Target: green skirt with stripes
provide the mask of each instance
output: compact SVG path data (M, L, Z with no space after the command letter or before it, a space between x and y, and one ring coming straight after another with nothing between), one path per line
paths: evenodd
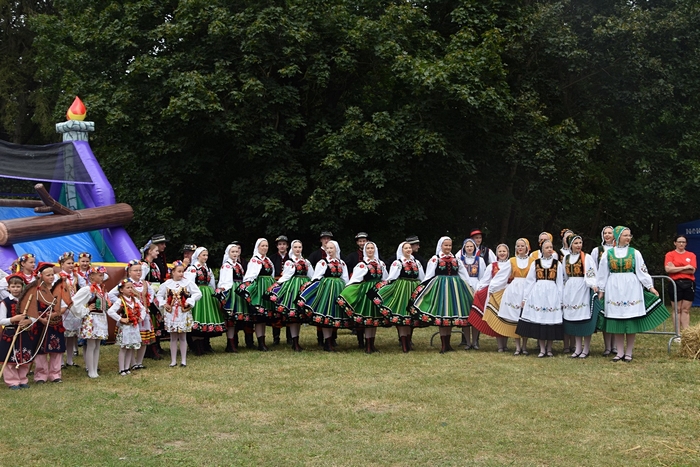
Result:
M467 284L458 276L436 276L418 286L414 292L415 299L411 307L413 319L424 324L439 326L456 326L463 327L468 326L468 317L473 301L473 296Z

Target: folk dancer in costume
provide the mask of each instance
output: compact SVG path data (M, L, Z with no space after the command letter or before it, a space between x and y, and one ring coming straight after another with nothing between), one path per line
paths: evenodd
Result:
M345 262L349 271L353 271L356 265L360 263L363 259L364 251L364 246L369 240L368 234L365 232L360 232L355 235L355 240L357 248L345 257Z
M118 357L119 373L122 377L131 374L130 367L134 350L138 350L141 346L141 335L139 329L139 324L147 315L146 309L136 296L133 281L127 277L119 283L118 288L119 291L118 298L108 310L108 315L117 322L118 332L117 330L116 342L120 349Z
M553 235L550 233L545 231L540 233L538 237L538 249L532 252L531 255L533 258L533 260L538 259L541 255L541 251L539 248L545 240L553 241ZM554 259L559 260L559 256L556 250L553 254Z
M333 239L333 235L331 231L322 231L320 234L321 247L317 250L313 251L309 256L308 259L314 269L319 261L327 258L326 250L325 250L327 243ZM324 346L324 334L321 326L317 326L317 341L319 346ZM334 344L337 334L337 329L333 329L333 340ZM358 343L359 341L359 334L358 336Z
M420 262L424 268L427 262L419 253L420 249L420 242L419 237L414 235L407 237L405 241L411 245L412 251L412 255L416 261ZM401 259L398 256L397 259Z
M490 265L492 263L497 261L497 255L489 248L483 243L483 235L482 231L478 229L475 229L470 232L470 237L475 243L477 247L476 254L478 257L482 258L486 266Z
M593 249L591 255L596 263L596 270L598 270L603 256L610 248L614 247L615 242L613 232L613 226L605 226L601 232L602 243ZM605 349L602 356L608 356L612 353L617 353L617 349L614 347L614 343L612 341L612 335L604 331L603 332L604 345ZM604 315L604 309L601 308L600 313Z
M488 325L484 319L485 308L489 298L489 285L502 266L509 261L509 249L507 245L503 244L499 244L496 248L496 258L498 259L487 266L482 278L475 289L476 291L468 320L471 325L480 332L497 338L498 352L504 352L506 349L507 338L497 333Z
M414 324L410 311L409 305L413 292L425 277L423 266L413 257L411 244L403 241L398 247L396 252L397 260L393 261L387 279L378 283L368 292L368 296L372 299L372 303L378 308L381 314L389 319L390 323L397 326L403 353L411 351L411 334Z
M462 248L459 253L458 258L467 272L468 278L468 283L474 294L477 289L479 284L484 275L486 269L486 265L483 258L478 255L478 247L475 241L471 237L464 240ZM472 349L479 350L479 330L471 325L462 328L463 338L463 344L466 350ZM471 343L470 341L469 330L471 327Z
M302 253L303 246L300 240L293 240L291 244L291 257L284 263L281 277L268 289L268 298L276 305L278 313L282 314L282 321L287 324L292 340L292 350L298 352L304 350L299 344L299 338L301 323L308 320L304 312L297 309L297 298L304 285L313 277L314 270L309 261L303 258Z
M29 317L25 314L24 310L20 309L18 300L26 285L23 275L15 273L3 278L6 282L6 289L9 295L0 302L0 324L3 328L0 338L0 357L4 363L3 378L9 389L14 390L29 388L28 379L29 366L35 351L37 340L39 336L37 330L31 327L36 320Z
M184 277L185 267L182 261L174 261L171 273L171 277L160 286L156 295L158 304L164 315L165 330L170 334L171 368L177 366L176 360L178 347L181 355L181 367L187 367L187 345L186 334L192 330L192 317L191 310L202 296L199 288L192 282Z
M602 258L598 272L598 282L599 294L604 301L605 315L599 322L599 327L614 335L617 354L611 361L632 362L634 344L636 333L652 330L662 323L670 316L666 308L659 298L640 252L629 246L632 236L629 227L617 226L614 230L616 246L610 249ZM625 335L628 341L625 347Z
M587 358L590 352L590 344L592 335L595 331L600 307L596 294L598 290L597 283L597 263L591 256L582 251L583 243L582 237L574 234L570 239L569 243L571 252L564 257L564 285L562 302L564 325L564 333L575 338L575 348L570 358Z
M270 260L272 261L276 275L275 276L275 280L279 279L282 273L285 262L290 258L289 246L290 247L288 236L280 235L275 240L276 249L277 249L276 253L270 255ZM281 319L278 319L271 323L273 334L273 345L280 345L280 335L283 324ZM287 344L291 346L292 340L288 326L286 329L286 334Z
M161 273L161 267L156 260L157 260L160 254L160 246L166 243L159 243L157 244L151 244L144 249L142 253L141 266L141 274L140 281L149 283L155 293L161 283L165 281ZM161 338L165 337L163 316L157 305L151 300L148 304L144 303L147 307L147 312L150 317L150 322L155 336L155 340L154 344L144 346L145 357L160 360L163 352L160 343ZM133 279L138 282L137 278Z
M69 304L55 302L51 292L55 277L53 263L41 262L36 268L37 280L36 296L39 316L37 330L40 335L45 334L44 340L39 347L35 361L34 381L39 385L48 381L62 383L61 365L62 361L62 355L66 350L66 345L62 315Z
M75 273L82 279L82 283L89 285L89 274L91 267L91 263L92 255L88 252L82 252L78 254L78 258L77 267L74 268Z
M349 280L346 264L340 258L340 248L337 242L330 240L325 246L326 258L319 261L314 268L314 274L311 282L306 284L300 293L297 302L298 307L304 310L307 315L316 326L321 327L324 351L331 352L336 351L333 339L333 331L339 328L347 328L351 326L350 319L342 307L337 304L336 300Z
M436 248L436 254L429 260L426 270L424 282L415 289L413 297L414 301L411 306L413 319L424 324L439 326L441 341L440 354L454 350L450 344L452 326L464 327L468 325L468 317L473 301L473 293L468 284L469 277L462 263L451 253L452 241L450 237L441 237Z
M126 275L132 282L134 289L134 294L139 301L145 308L146 317L139 324L139 330L141 337L141 347L134 353L132 353L132 360L129 366L131 371L145 369L143 362L147 348L151 347L152 356L153 355L160 359L159 351L155 348L156 344L155 333L150 312L151 305L158 306L155 303L155 290L148 281L142 279L142 262L138 260L131 260L126 267ZM112 303L118 301L119 289L116 287L109 292L109 298Z
M166 256L167 238L162 234L154 234L148 243L156 245L158 253L152 260L151 267L157 269L157 275L159 280L150 279L149 282L154 283L163 283L169 278L168 263Z
M245 270L240 260L241 246L237 241L227 245L222 262L217 292L224 302L223 308L227 316L227 335L228 343L226 348L226 352L230 352L237 353L239 344L238 335L239 330L244 330L247 341L249 335L252 345L252 327L245 321L248 316L247 303L244 298L234 292L242 282L245 274Z
M363 249L363 260L356 265L346 286L337 299L337 303L344 310L355 326L361 326L364 330L364 336L366 345L365 352L370 354L378 351L375 346L377 326L389 326L389 318L384 316L367 295L377 283L388 278L388 273L385 263L378 259L378 248L374 242L367 242Z
M552 241L544 240L540 247L541 256L532 263L525 281L521 315L515 332L520 336L538 339L540 351L537 358L553 357L552 346L553 340L559 340L563 338L563 314L562 310L563 272L560 262L553 257L554 247Z
M570 229L562 229L560 234L562 241L562 246L559 258L563 259L567 255L571 253L571 247L570 249L571 240L575 233ZM575 351L575 341L574 336L569 336L565 331L563 338L563 353L571 353Z
M73 298L73 305L68 312L80 316L82 320L79 337L85 341L84 358L88 377L93 379L99 377L98 371L101 342L109 337L107 310L112 306L104 284L104 280L106 273L106 267L92 267L86 276L89 285L80 289Z
M191 334L195 355L201 355L212 350L209 339L220 335L226 332L226 324L220 309L220 304L215 295L215 279L213 273L207 264L209 254L207 249L199 246L192 256L192 264L186 269L184 277L193 282L199 287L202 297L195 305L192 311L193 322Z
M36 277L34 271L36 263L35 255L30 253L26 253L18 257L12 264L10 268L12 274L18 275L24 279L25 284L30 284L35 281ZM12 296L8 289L7 277L3 277L0 281L0 300Z
M529 271L535 255L529 255L530 249L528 240L520 237L515 244L515 256L508 261L499 265L499 269L489 285L489 300L484 315L484 319L491 329L505 338L501 343L503 348L507 347L507 337L515 338L516 349L514 355L527 355L527 337L524 338L521 346L521 337L515 332L521 313L525 290L525 281Z
M78 335L82 321L81 317L77 317L72 313L66 313L67 309L62 310L63 315L63 325L65 329L66 357L65 367L77 367L78 365L73 362L73 358L78 352ZM59 258L60 271L58 277L63 279L68 285L71 296L75 295L78 289L87 285L85 280L74 271L75 267L74 256L73 252L65 252Z
M258 351L268 351L265 341L265 329L267 323L278 319L275 305L265 295L274 282L274 267L271 261L267 256L269 246L267 239L259 238L256 242L254 249L254 256L249 261L243 281L235 291L248 302L248 321L254 324L255 332L258 339Z

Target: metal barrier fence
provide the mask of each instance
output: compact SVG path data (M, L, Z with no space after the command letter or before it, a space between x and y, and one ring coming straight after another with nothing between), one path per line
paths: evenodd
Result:
M640 334L665 335L673 336L669 340L667 346L667 350L670 355L672 343L679 340L680 336L678 306L677 299L677 291L675 281L668 276L664 275L659 275L655 276L651 276L654 281L655 288L659 293L662 303L666 304L666 295L667 289L665 286L667 282L670 285L673 293L670 298L672 306L672 310L673 330L668 329L667 320L661 325L661 329L648 331ZM431 336L430 345L432 348L434 339L440 332L436 332ZM453 330L452 333L462 334L462 330ZM658 281L662 283L661 287L655 287Z

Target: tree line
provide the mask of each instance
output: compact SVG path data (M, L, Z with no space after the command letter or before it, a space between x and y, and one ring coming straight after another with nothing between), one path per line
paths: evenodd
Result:
M192 241L219 250L234 238L252 244L256 236L286 234L314 243L321 229L331 229L345 246L357 231L366 230L383 245L392 245L411 233L421 236L427 248L444 233L463 239L472 227L482 227L490 244L568 227L583 234L592 248L604 224L629 224L652 269L658 270L676 224L700 217L697 184L700 177L698 99L700 88L700 5L690 0L573 0L567 1L429 0L418 1L356 0L189 0L60 0L3 2L0 13L0 137L21 144L58 142L54 129L77 94L84 101L97 130L91 137L92 148L116 190L117 198L134 206L135 220L128 228L137 242L163 230L177 243Z

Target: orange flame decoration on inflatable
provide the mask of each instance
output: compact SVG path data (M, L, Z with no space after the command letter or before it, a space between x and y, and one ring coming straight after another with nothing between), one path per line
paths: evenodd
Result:
M76 96L75 99L70 107L67 112L66 115L67 120L72 120L83 121L86 116L86 108L80 98Z

